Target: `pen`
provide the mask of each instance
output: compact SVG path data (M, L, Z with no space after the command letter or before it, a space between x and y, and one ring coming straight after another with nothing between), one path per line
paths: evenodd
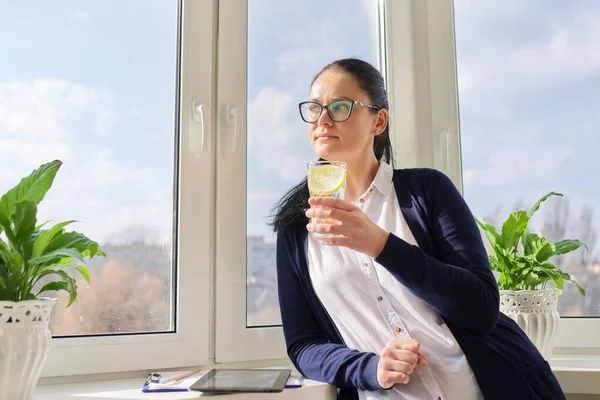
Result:
M194 370L177 376L170 378L162 382L161 383L161 384L174 382L177 381L184 379L199 373L203 371L200 369L196 370Z

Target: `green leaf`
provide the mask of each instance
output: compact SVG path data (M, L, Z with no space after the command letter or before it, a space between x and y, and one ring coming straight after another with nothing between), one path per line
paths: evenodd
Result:
M46 252L51 252L60 249L74 249L81 253L85 257L92 257L98 255L98 243L91 240L81 233L75 232L63 232L52 239L45 249Z
M533 207L529 210L528 215L528 217L531 217L539 208L541 204L542 203L550 197L553 196L562 196L562 194L554 192L550 192L542 197L542 198L535 203Z
M38 235L34 242L33 249L33 257L37 257L43 255L47 247L52 239L66 226L72 223L78 221L72 220L55 224L51 229L44 231Z
M83 257L80 252L75 249L64 248L64 249L57 250L50 252L38 257L31 258L29 261L30 264L36 266L53 266L59 264L64 264L74 258L83 261Z
M546 261L552 256L554 249L554 245L550 242L544 237L538 237L534 237L531 243L532 248L532 252L536 260L541 263Z
M527 227L529 217L525 211L520 210L512 213L504 223L502 227L502 239L505 249L511 250L515 250L519 239Z
M562 277L558 276L553 276L552 279L555 283L557 288L562 290L564 287L564 281Z
M51 186L55 176L62 163L59 159L43 165L36 169L30 175L22 179L19 183L0 198L0 215L6 219L10 219L14 212L18 202L25 201L32 201L36 206L40 203ZM3 225L2 228L7 229Z
M10 255L10 250L7 244L1 239L0 240L0 265L4 264L5 267L9 267L12 262L12 258Z
M90 277L89 273L85 267L86 266L75 264L70 264L69 267L74 269L77 271L78 271L88 284L90 284Z
M41 293L48 291L56 291L63 290L68 291L70 286L68 282L62 281L54 281L47 283L40 289L36 295L37 298Z
M577 288L581 295L585 296L586 294L586 292L584 288L582 287L577 283L575 281L571 281L576 287Z
M56 289L44 289L48 284L44 285L37 294L36 297L42 293L47 290L66 290L69 294L69 301L66 307L68 307L76 300L77 296L77 285L75 280L64 271L60 270L46 270L43 275L47 275L54 274L59 276L64 284L62 284Z
M489 255L489 261L491 266L493 270L499 272L499 273L510 272L512 268L512 260L505 254L503 249L496 248L494 254Z
M496 229L493 225L485 223L476 218L476 221L478 225L484 233L489 242L493 246L498 246L502 247L502 237L498 233Z
M4 229L5 234L8 240L11 247L20 253L22 251L18 241L16 238L16 236L13 231L10 223L8 219L3 216L5 215L0 214L0 228ZM1 229L0 230L1 233Z
M577 239L566 239L561 241L554 243L554 250L552 256L565 254L575 250L582 246L584 246L587 250L587 246Z
M541 282L541 280L537 274L533 272L530 272L525 279L525 284L531 288L534 288L540 284Z
M540 237L535 233L530 233L528 229L525 229L522 236L521 237L521 242L523 246L523 252L525 256L533 255L534 253L532 245L534 239L538 237Z
M36 231L40 231L42 227L43 227L47 224L51 222L53 220L47 220L42 223L36 226L35 229Z
M25 243L29 241L35 229L37 210L37 206L31 201L21 201L16 204L14 213L12 217L14 227L14 231L17 242L23 247Z
M560 274L561 278L562 278L569 281L571 280L571 278L570 274L567 273L562 271L556 271Z
M552 271L556 269L556 266L553 264L549 262L546 262L538 264L539 268L545 269L546 270L550 270Z

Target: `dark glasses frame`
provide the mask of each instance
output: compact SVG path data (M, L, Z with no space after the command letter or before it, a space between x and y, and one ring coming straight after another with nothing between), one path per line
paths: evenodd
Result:
M338 98L332 100L329 104L323 105L315 101L304 101L298 104L300 115L303 121L307 123L312 123L317 122L321 115L322 115L323 109L327 110L328 115L332 121L337 122L343 122L349 119L353 112L355 105L359 105L363 107L371 108L377 111L381 108L373 105L365 104L359 101L349 98L344 97ZM340 120L336 120L333 116L330 107L337 102L341 101L345 101L350 102L350 109L346 118ZM308 104L313 104L319 106L320 110L315 120L311 121L306 120L302 112L302 107Z

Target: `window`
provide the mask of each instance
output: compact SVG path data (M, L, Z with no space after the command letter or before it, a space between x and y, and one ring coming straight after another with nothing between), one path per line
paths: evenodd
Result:
M304 177L307 162L314 160L305 125L298 115L297 104L307 98L313 76L329 62L345 57L360 57L378 66L380 56L379 43L379 2L372 0L339 0L324 2L313 0L286 3L286 7L273 7L271 0L220 1L218 102L223 108L223 115L217 128L217 237L216 265L217 283L216 314L217 331L216 358L219 362L272 358L286 357L281 331L277 292L275 260L275 238L268 223L271 210L280 197Z
M55 338L44 376L115 371L115 363L123 370L198 364L207 361L209 332L200 328L208 325L209 305L210 218L211 208L196 211L196 203L212 203L202 189L210 185L212 155L195 144L202 124L191 119L193 99L211 105L211 63L180 49L181 42L209 55L212 49L212 5L190 3L183 15L176 1L145 3L130 1L78 2L61 1L35 7L25 3L4 3L0 8L0 51L5 61L0 68L0 192L4 192L40 164L57 158L65 162L40 209L40 219L59 221L73 219L84 221L72 227L100 242L108 257L88 263L92 283L79 282L79 300L68 309L62 292L50 325ZM193 17L207 28L197 34L184 22ZM185 73L190 67L203 72L193 80ZM180 41L181 22L187 35ZM159 365L158 350L166 357Z
M490 3L456 0L456 34L464 195L477 216L498 225L517 207L529 208L538 198L550 191L562 193L563 197L553 197L543 204L532 221L533 227L554 242L566 238L577 238L586 243L589 250L582 249L553 260L587 290L587 295L583 296L568 282L559 301L559 311L563 317L557 336L557 346L597 347L590 332L598 332L600 321L592 319L572 319L572 317L598 317L600 313L600 265L598 232L600 228L600 180L597 175L597 154L600 149L598 108L600 103L600 61L598 54L600 7L597 3L531 2L508 1L498 8Z

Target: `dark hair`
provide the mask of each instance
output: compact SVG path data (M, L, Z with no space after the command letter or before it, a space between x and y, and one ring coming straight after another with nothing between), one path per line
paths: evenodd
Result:
M323 68L313 79L311 86L320 75L326 71L337 70L350 75L357 83L360 89L368 95L371 104L381 109L389 110L389 106L384 79L378 70L370 64L359 59L348 58L334 61ZM306 177L305 179L285 194L273 208L271 225L275 232L282 231L296 223L307 222L305 211L308 207L309 192ZM389 119L388 124L383 132L374 138L373 148L375 157L388 163L394 165L393 155L389 132Z

